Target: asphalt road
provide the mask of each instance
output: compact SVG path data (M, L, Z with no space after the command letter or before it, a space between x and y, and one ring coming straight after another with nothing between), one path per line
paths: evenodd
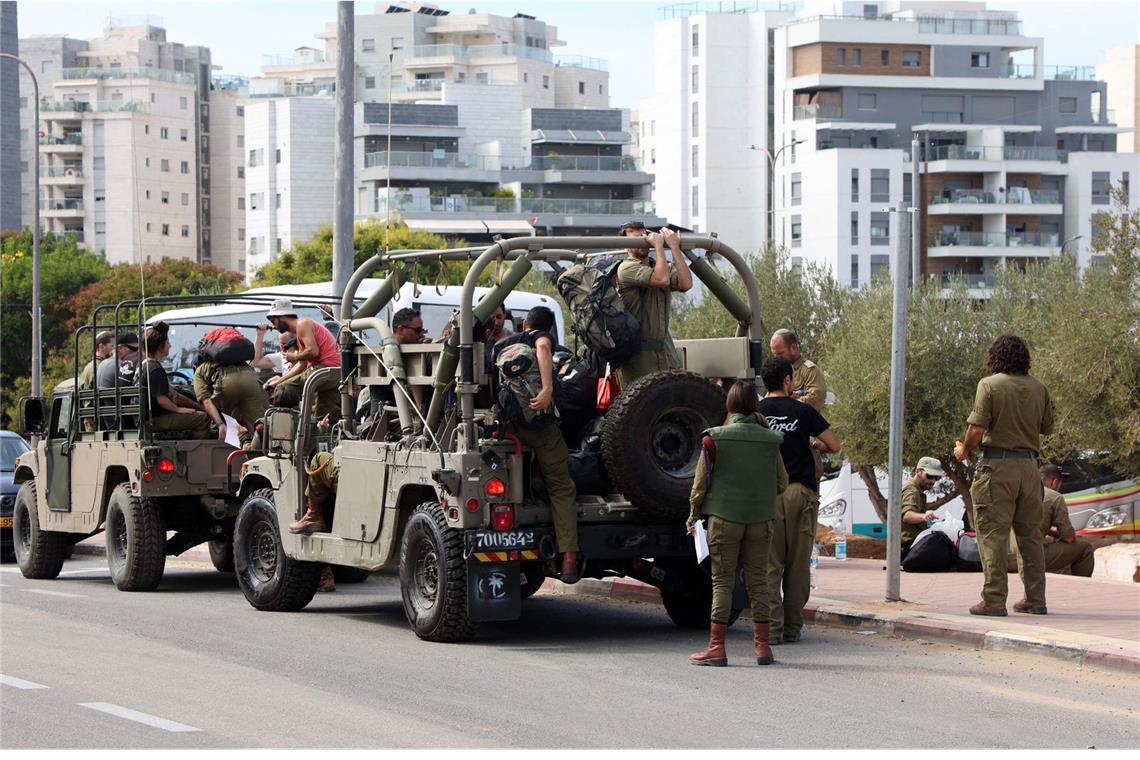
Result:
M656 604L541 594L526 602L522 621L484 625L475 643L451 645L420 642L406 627L396 578L383 575L321 595L302 613L262 613L248 606L232 578L203 565L173 561L158 592L132 595L114 590L102 560L77 556L56 581L26 581L11 563L0 569L0 748L182 748L309 747L482 748L917 747L1136 748L1140 745L1140 684L1134 676L1081 669L1070 663L1008 652L991 652L810 627L802 643L776 648L777 665L759 669L750 655L750 629L739 623L729 632L730 668L692 668L686 656L704 645L704 634L675 628Z

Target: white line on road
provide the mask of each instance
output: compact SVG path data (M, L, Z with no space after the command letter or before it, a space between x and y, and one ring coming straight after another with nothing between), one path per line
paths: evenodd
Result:
M43 589L20 589L29 593L71 598L84 598L84 595Z
M91 703L79 703L79 705L88 708L171 732L197 732L201 729L133 710L110 703L98 702Z
M44 685L1 674L0 675L0 685L9 686L20 689L43 689L50 688Z
M90 568L64 571L60 573L61 576L66 575L72 575L90 573L99 573L108 574L110 573L110 569L106 567L94 567Z

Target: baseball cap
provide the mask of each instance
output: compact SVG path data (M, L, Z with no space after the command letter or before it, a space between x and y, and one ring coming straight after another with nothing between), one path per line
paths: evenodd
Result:
M116 341L117 344L126 346L137 350L139 343L138 335L134 332L126 332L120 333Z
M929 475L935 476L940 478L945 477L945 473L938 459L931 457L923 457L918 461L917 468L922 470Z

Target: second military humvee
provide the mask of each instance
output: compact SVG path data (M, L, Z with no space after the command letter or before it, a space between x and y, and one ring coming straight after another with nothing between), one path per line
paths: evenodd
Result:
M552 522L539 472L516 438L501 435L477 329L538 261L558 271L563 264L584 261L595 251L649 245L643 238L602 237L525 237L498 241L480 252L442 251L375 255L355 271L341 301L342 421L325 437L308 414L315 375L306 386L300 412L271 409L266 418L268 452L242 464L240 494L244 501L235 521L233 554L239 583L250 605L263 610L299 610L312 600L323 564L345 565L370 571L397 565L405 615L418 637L438 642L472 638L479 622L518 619L524 600L558 572ZM666 611L680 626L707 626L711 599L709 576L696 564L694 546L683 525L703 429L720 424L725 416L725 381L754 378L762 357L757 287L745 259L713 236L684 234L681 243L694 273L738 321L737 336L677 342L685 368L644 377L623 389L601 424L602 453L614 493L578 488L578 528L583 577L630 576L659 587ZM398 346L387 324L374 316L388 301L401 279L403 261L419 258L473 258L450 334L445 343ZM328 531L296 536L284 528L303 513L310 456L326 447L339 465L339 483ZM721 256L738 272L746 287L747 303L738 297L707 258L694 255L694 249ZM363 425L357 424L358 391L379 395L387 385L395 391ZM388 279L361 307L353 308L356 285L384 265ZM494 262L500 265L500 281L475 304L475 287L481 273ZM417 386L432 394L427 413L420 419L405 389ZM352 336L369 328L381 335L380 345L366 345Z

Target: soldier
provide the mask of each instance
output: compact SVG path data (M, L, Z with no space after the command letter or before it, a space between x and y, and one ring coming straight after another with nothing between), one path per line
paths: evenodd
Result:
M617 268L616 285L627 309L639 318L642 331L641 352L616 369L619 386L624 388L640 377L659 371L683 368L682 360L674 345L669 331L670 299L672 291L686 292L692 288L692 277L687 260L681 250L679 234L668 228L662 228L659 233L647 232L643 222L629 222L621 227L619 234L623 236L645 236L654 248L656 258L651 258L646 248L627 248L627 257ZM673 254L673 264L669 262L663 250L666 243Z
M114 334L109 331L101 331L96 335L95 344L95 357L85 365L78 378L78 389L90 389L94 386L97 367L105 358L109 357L114 349Z
M139 385L148 392L151 429L156 432L189 431L194 439L210 439L210 419L203 410L202 405L171 388L161 360L169 354L168 326L163 322L157 322L146 329L144 345L147 357L139 367L138 374Z
M936 513L928 508L924 493L931 489L945 474L939 461L932 457L922 457L917 465L912 478L904 484L901 494L901 519L902 557L905 557L914 541L926 527L928 522L938 519Z
M252 442L254 426L264 417L269 401L254 370L248 364L230 365L221 365L209 360L201 360L194 372L194 389L196 397L218 429L218 439L224 441L227 433L222 412L234 418L241 428L239 438L243 448L249 448Z
M324 532L329 529L324 516L324 507L331 495L336 493L339 479L339 469L332 454L328 452L317 452L310 461L310 465L306 468L307 482L305 490L306 510L302 519L289 525L289 531L294 534L301 533ZM335 580L331 566L323 565L317 590L324 592L336 591Z
M131 385L135 384L135 375L139 358L138 352L139 344L138 335L134 332L122 332L115 340L115 351L118 361L108 361L100 362L95 372L97 388L113 388L117 386Z
M304 375L303 382L312 371L326 367L341 368L340 354L334 336L325 326L309 318L299 318L291 300L287 298L276 299L267 315L268 321L280 332L291 332L297 336L298 347L296 351L287 352L285 357L293 365L286 374L268 380L265 387L268 391L279 384L286 383L296 377ZM314 417L318 419L328 416L334 424L340 417L339 392L340 373L329 373L315 387Z
M780 497L769 558L768 589L771 626L770 639L772 644L799 642L803 623L802 611L810 595L810 561L819 508L818 480L812 450L836 454L841 448L840 441L821 414L812 407L791 397L794 387L792 365L785 357L771 357L760 367L767 394L758 407L772 429L783 433L784 439L780 449L790 484Z
M792 364L794 389L791 396L810 405L818 412L822 413L826 397L826 384L822 371L815 363L801 356L798 339L795 333L788 329L779 329L770 338L770 350L773 355L785 358Z
M1039 530L1043 511L1043 489L1036 466L1041 436L1053 433L1053 408L1047 388L1030 374L1030 352L1025 342L1018 336L1006 334L995 339L988 348L987 366L991 374L979 381L965 436L955 446L954 457L965 462L971 451L981 445L981 457L971 489L981 559L985 577L981 602L968 610L975 615L1006 616L1008 535L1012 526L1022 561L1019 568L1026 597L1012 606L1016 612L1047 615L1044 553Z
M1091 577L1094 569L1094 552L1090 542L1077 537L1068 515L1068 511L1064 498L1058 491L1063 481L1060 467L1048 463L1039 469L1039 475L1044 486L1043 509L1041 532L1046 573L1069 573L1074 576ZM1012 571L1016 569L1019 556L1011 552L1008 563Z

